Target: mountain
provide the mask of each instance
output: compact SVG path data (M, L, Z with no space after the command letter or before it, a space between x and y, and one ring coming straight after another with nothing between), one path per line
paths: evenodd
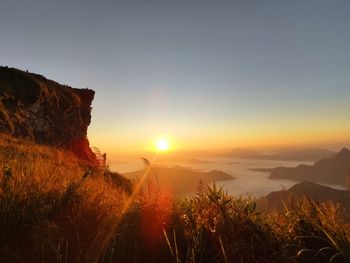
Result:
M336 153L334 152L326 149L316 148L308 148L302 149L294 148L296 149L290 148L286 149L282 149L277 151L272 154L273 158L273 159L280 160L301 161L316 161L324 158L328 158L334 155Z
M171 167L156 166L152 168L148 175L150 179L153 183L156 183L158 178L160 187L171 190L176 194L181 194L193 192L197 189L199 183L201 180L204 184L216 181L229 180L234 179L232 176L221 171L215 170L209 172L205 172L197 171L192 169L179 166ZM145 169L123 174L126 178L135 179L140 179L145 173Z
M297 203L296 201L300 200L306 196L316 201L321 202L326 202L330 201L341 204L345 209L350 209L350 190L339 190L312 182L308 181L303 181L303 182L296 184L288 189L289 190L284 190L272 192L266 196L258 199L256 204L261 208L280 211L284 209L284 204L291 206Z
M350 152L348 149L344 148L332 157L321 160L316 162L312 165L308 165L302 164L294 168L278 167L271 170L270 175L270 179L287 179L297 181L309 180L312 181L329 184L333 184L345 186L349 186L350 172Z
M316 161L321 159L330 157L336 153L327 149L313 148L304 148L306 149L292 148L284 149L276 151L269 153L264 153L246 149L238 148L222 154L220 155L227 157L232 157L248 159L265 159L270 160L293 161Z
M91 120L91 104L94 98L94 91L89 89L76 89L45 78L44 76L19 70L14 68L0 67L0 133L4 133L15 138L19 138L26 139L35 143L53 146L69 150L76 154L76 156L93 164L97 162L96 157L89 146L89 142L87 138L87 129Z
M221 156L228 157L233 157L247 159L266 159L269 155L264 154L257 151L241 148L238 148L231 150L221 154Z

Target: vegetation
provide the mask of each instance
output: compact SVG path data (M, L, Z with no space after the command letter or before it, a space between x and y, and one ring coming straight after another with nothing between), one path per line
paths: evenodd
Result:
M136 182L131 195L125 184L118 184L110 178L118 175L110 173L104 157L104 164L92 170L86 168L86 164L79 162L71 153L51 148L30 144L3 137L0 141L0 166L2 170L0 181L0 262L152 262L350 262L350 226L347 219L339 215L339 207L333 204L318 204L306 198L294 207L287 209L285 213L274 214L257 210L254 199L233 198L215 185L209 186L199 185L195 196L183 199L177 198L157 188L156 182L150 183L155 176L145 175L144 181L149 183L149 187L143 188ZM148 163L146 171L151 171L152 164Z

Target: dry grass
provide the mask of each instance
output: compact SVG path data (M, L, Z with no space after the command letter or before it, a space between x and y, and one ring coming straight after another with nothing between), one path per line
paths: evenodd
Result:
M268 214L257 210L253 199L238 199L228 195L220 188L200 185L196 194L193 198L179 199L154 187L144 194L141 187L129 197L121 187L117 187L106 174L110 175L109 171L103 166L91 172L70 153L52 148L35 145L2 136L0 140L0 167L2 171L0 178L0 262L173 262L350 262L349 223L339 215L339 208L332 204L318 204L311 200L306 199L284 213L276 214Z

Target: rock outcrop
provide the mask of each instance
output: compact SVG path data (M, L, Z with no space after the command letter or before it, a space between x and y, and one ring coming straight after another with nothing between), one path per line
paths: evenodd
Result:
M89 146L89 142L87 138L87 129L91 120L91 104L94 98L94 91L89 89L76 89L47 79L41 75L25 72L17 69L5 67L0 67L0 132L5 133L17 138L25 138L39 144L44 144L67 149L75 153L78 158L85 160L92 164L97 164L96 157Z

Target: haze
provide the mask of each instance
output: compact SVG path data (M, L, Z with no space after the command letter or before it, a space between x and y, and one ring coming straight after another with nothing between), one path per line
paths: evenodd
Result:
M350 138L350 86L350 1L344 1L124 1L62 1L6 0L1 2L0 17L1 46L0 53L1 64L41 73L47 77L78 88L88 87L96 91L89 134L90 143L109 153L134 152L152 150L154 139L164 135L171 137L173 150L217 150L238 147L276 147L313 145L330 147L349 146Z

